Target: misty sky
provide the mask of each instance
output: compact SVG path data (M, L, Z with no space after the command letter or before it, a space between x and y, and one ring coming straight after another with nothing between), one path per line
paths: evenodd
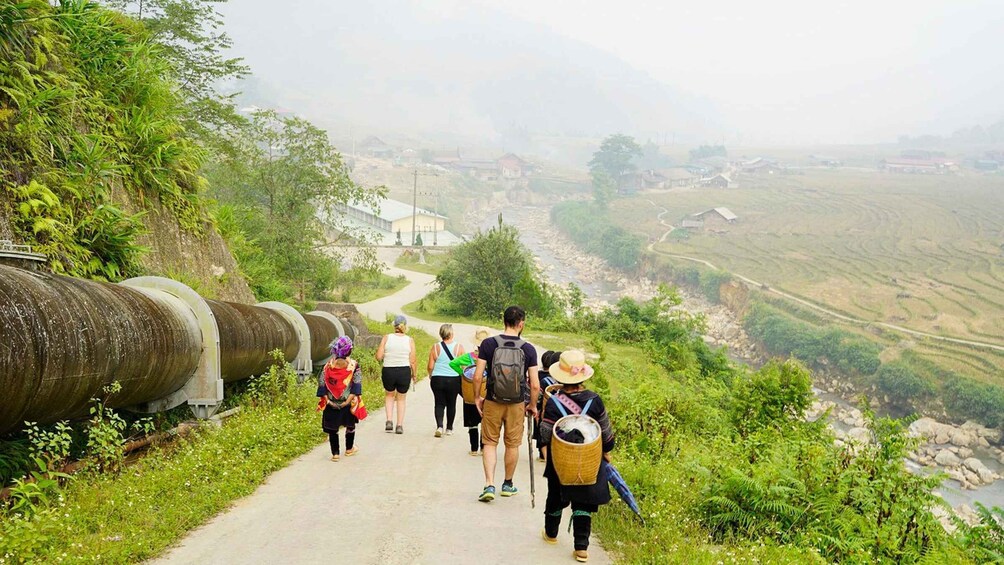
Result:
M286 93L284 102L309 113L328 112L332 121L392 130L408 128L504 136L506 129L537 125L540 131L595 136L615 128L646 137L681 132L688 143L726 140L728 144L865 143L895 141L898 135L938 134L1004 119L1004 0L861 0L845 1L733 0L669 1L633 0L379 0L363 3L293 0L280 5L271 0L231 0L223 9L237 54L245 56L257 75Z
M791 142L869 142L894 140L898 134L949 133L955 128L995 121L1004 116L1004 2L961 0L756 1L730 0L679 2L628 0L598 2L577 0L477 0L614 53L658 79L713 99L731 136L738 134L752 141ZM445 7L459 3L444 1Z

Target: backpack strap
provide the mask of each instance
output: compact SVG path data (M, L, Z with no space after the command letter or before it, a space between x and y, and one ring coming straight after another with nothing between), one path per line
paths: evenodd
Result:
M446 341L442 341L440 345L442 349L446 354L450 361L454 361L454 356L445 342Z
M582 409L581 413L589 415L588 414L590 407L595 397L594 398L590 398Z
M551 400L554 401L554 404L559 411L563 417L569 415L567 409L563 405L561 401L557 399L557 394L551 396Z
M501 334L493 337L496 341L497 347L504 347L506 342L512 342L514 345L511 347L517 348L521 348L524 343L527 343L520 336L515 339L505 339Z

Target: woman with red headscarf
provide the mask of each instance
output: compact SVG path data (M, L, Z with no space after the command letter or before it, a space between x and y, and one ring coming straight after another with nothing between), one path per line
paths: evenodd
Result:
M332 357L325 366L323 372L323 383L319 386L317 395L320 399L318 410L323 410L322 421L322 429L328 434L332 461L338 461L340 457L340 449L338 432L341 427L345 427L346 456L355 455L359 450L354 444L356 422L366 417L366 410L362 400L362 372L357 362L349 357L353 347L351 339L343 335L333 343L331 349Z

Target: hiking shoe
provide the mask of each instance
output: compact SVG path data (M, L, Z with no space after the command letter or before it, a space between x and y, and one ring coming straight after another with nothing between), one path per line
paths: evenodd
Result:
M547 535L546 529L541 529L541 535L543 539L546 543L554 545L558 543L558 539L555 537L551 537Z
M576 561L584 563L588 561L588 552L585 550L573 550L573 556Z
M340 457L336 454L337 455L332 455L330 459L331 461L335 462L339 461Z
M510 497L515 495L519 492L517 488L511 484L503 484L501 490L501 496L506 497Z
M395 431L396 434L403 434L403 426L401 425L397 425Z
M385 432L390 433L394 431L394 427L392 421L388 420L385 425Z
M353 456L359 451L358 447L353 447L345 452L345 456L349 457Z
M482 502L489 502L495 499L495 486L486 486L483 491L478 500Z
M444 428L440 427L436 429L434 436L437 438L441 438L443 435L443 429Z
M448 436L452 436L454 432L453 431L452 429L448 429L445 431L445 435Z

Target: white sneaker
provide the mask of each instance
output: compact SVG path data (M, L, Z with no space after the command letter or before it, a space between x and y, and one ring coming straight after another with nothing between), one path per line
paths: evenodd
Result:
M447 429L445 433L446 436L452 436L454 432L453 431L452 429Z
M436 431L435 433L435 437L438 438L442 437L443 435L443 428L439 427Z

